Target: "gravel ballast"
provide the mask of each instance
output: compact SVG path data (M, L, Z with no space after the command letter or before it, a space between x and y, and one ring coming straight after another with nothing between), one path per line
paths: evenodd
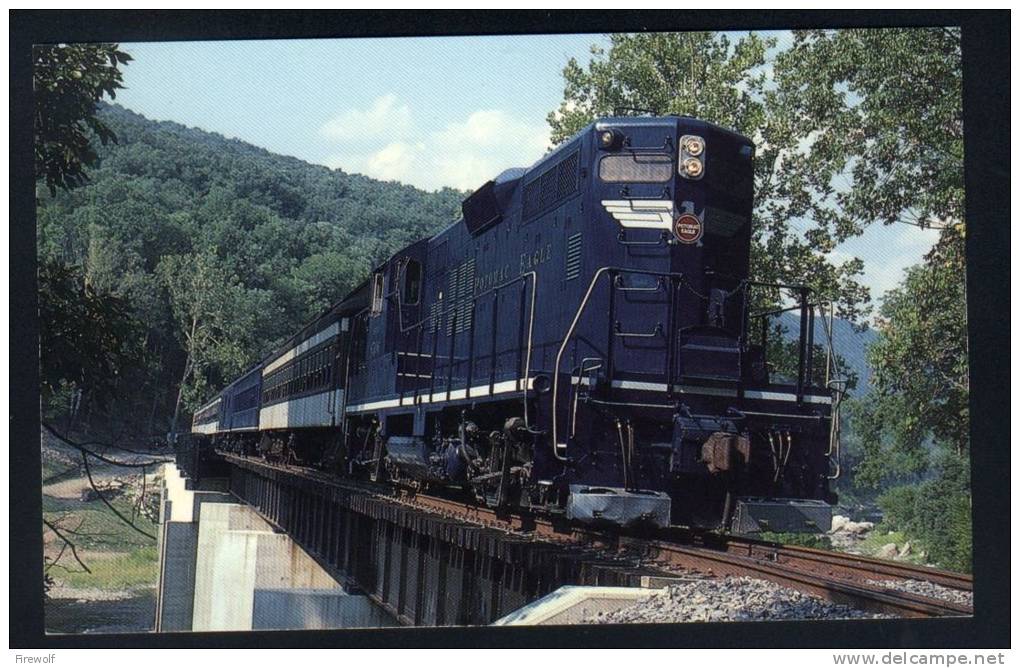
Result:
M727 577L692 581L668 586L644 601L627 607L588 618L585 623L601 624L634 623L664 623L817 619L874 618L883 616L824 601L791 589L762 580L746 577Z
M872 584L895 590L964 605L973 606L973 593L950 588L932 582L913 580L871 580Z

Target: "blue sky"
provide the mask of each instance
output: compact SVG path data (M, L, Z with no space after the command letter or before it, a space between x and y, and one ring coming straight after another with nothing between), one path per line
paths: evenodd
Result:
M125 87L115 101L152 119L173 121L247 141L274 152L376 178L404 182L430 191L447 185L469 191L508 167L529 165L541 156L548 144L547 114L558 106L563 94L562 68L571 56L587 63L592 44L608 44L602 35L546 35L542 36L444 37L324 40L134 43L121 45L135 58L124 70ZM938 234L904 225L870 227L864 235L844 243L832 254L836 260L857 255L865 261L865 280L875 299L901 280L904 267L918 263ZM775 33L782 45L788 34Z

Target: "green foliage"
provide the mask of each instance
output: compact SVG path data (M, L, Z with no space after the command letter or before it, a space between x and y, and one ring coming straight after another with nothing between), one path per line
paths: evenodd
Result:
M764 83L763 67L767 48L775 46L775 41L752 34L733 43L726 35L706 32L674 33L613 34L608 52L599 47L592 47L592 60L585 69L572 57L564 70L565 83L564 100L559 109L548 116L554 143L567 139L597 117L642 113L686 115L706 119L742 131L752 131L763 123L765 111L761 103L750 92Z
M377 263L408 244L454 220L463 194L449 189L431 193L312 165L213 134L171 123L152 122L119 107L101 105L97 118L119 136L119 143L100 147L88 184L41 201L37 212L40 261L81 266L90 284L124 301L132 317L145 324L133 341L142 354L134 368L124 369L115 414L138 422L137 429L163 434L174 413L193 410L242 369L248 367L360 282Z
M909 270L902 285L886 295L877 329L880 335L867 354L873 370L873 391L851 408L851 420L862 455L855 468L854 481L875 488L922 478L920 483L891 488L877 500L888 524L922 541L932 560L948 569L969 570L971 558L971 527L969 461L969 390L963 225L959 224L943 230L940 240L921 264Z
M158 573L158 556L155 546L147 546L134 549L126 553L109 553L101 555L90 555L87 564L92 572L88 573L77 570L65 572L58 569L51 571L54 578L73 588L92 588L111 591L121 591L137 587L153 587L157 583Z
M915 514L915 507L918 496L918 487L914 485L901 485L887 489L878 498L878 503L883 513L883 525L894 530L905 531L909 529Z
M878 503L884 514L883 524L918 539L933 562L945 568L961 571L970 571L972 555L972 534L969 465L961 458L946 454L936 461L932 477L918 484L894 487L879 496Z
M176 325L175 330L186 355L185 368L180 382L179 403L194 407L208 393L206 369L213 367L222 379L228 379L240 373L257 355L262 342L257 339L258 322L274 317L269 293L264 290L246 288L225 266L225 262L210 249L199 253L163 256L155 271L167 294Z
M854 427L861 435L866 451L867 464L857 473L862 481L873 484L889 474L910 474L923 471L929 464L931 450L948 453L965 460L969 451L969 388L963 241L961 226L943 230L941 240L926 257L924 263L909 270L903 284L886 295L877 329L880 337L869 349L869 362L873 368L874 393L854 410Z
M817 224L816 241L826 245L861 233L868 224L901 222L926 227L947 228L964 220L962 82L959 28L911 28L907 29L860 29L829 31L795 31L793 48L777 54L775 65L776 86L765 97L767 105L778 113L770 128L770 139L785 147L791 138L812 140L783 158L786 181L776 193L786 216L808 216Z
M138 364L138 352L134 345L140 328L132 316L130 306L123 298L99 291L87 281L79 268L48 260L39 268L40 326L40 380L45 394L51 396L65 392L69 387L87 393L89 399L102 407L116 395L119 382L126 369Z
M115 99L117 89L122 88L119 66L130 62L131 56L118 50L116 44L35 45L33 52L33 92L35 103L35 174L38 179L43 179L52 196L60 188L65 190L83 184L88 178L84 168L93 164L98 156L90 141L96 136L104 145L111 140L116 141L116 134L96 116L96 105L105 95Z

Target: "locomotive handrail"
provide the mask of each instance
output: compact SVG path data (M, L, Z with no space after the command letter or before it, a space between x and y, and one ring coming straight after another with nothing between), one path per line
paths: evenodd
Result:
M623 332L619 321L615 321L614 328L614 335L619 337L632 338L654 338L662 334L663 327L661 322L657 323L652 332L648 333Z
M533 345L533 329L537 290L537 273L532 270L491 288L472 297L475 304L478 298L499 290L521 280L531 279L532 287L529 312L528 339L524 373L524 417L525 425L530 427L528 416L528 393L530 382L530 369Z
M471 301L472 312L476 307L479 298L498 291L515 283L531 279L532 285L529 313L527 350L526 355L524 373L524 416L525 424L529 426L527 401L530 382L530 369L533 345L533 333L535 306L537 290L537 273L531 270L472 296ZM396 295L398 322L398 327L401 334L405 334L415 329L423 327L425 323L431 320L434 316L430 314L405 328L403 324L402 307L402 301L399 289L394 291ZM449 396L450 387L449 382L446 389ZM398 285L400 276L398 268ZM473 358L471 362L473 368Z
M752 314L748 317L752 319L765 318L780 315L784 313L800 310L801 306L802 305L798 304L797 305L781 309L777 309L769 311L764 311ZM809 306L819 306L819 304L810 305L810 303Z
M560 445L558 441L558 415L557 411L560 368L563 354L589 301L595 286L601 277L608 272L631 273L654 276L676 278L681 281L685 275L680 272L665 272L619 267L603 266L596 271L591 280L585 294L565 335L557 353L553 372L551 433L552 439L552 449L554 457L562 462L569 459L559 453Z
M581 360L580 366L571 370L571 385L577 384L579 386L583 379L584 373L601 369L604 363L602 358L594 357L589 357ZM580 391L574 393L574 399L571 416L570 435L573 436L576 431L576 422L577 404ZM577 373L577 379L575 384L574 373L576 369ZM595 366L587 366L592 362L596 362Z
M623 282L621 276L616 276L614 280L614 285L615 289L621 292L657 292L662 288L663 282L661 277L658 276L655 287L626 287Z
M763 349L766 347L768 318L789 312L800 311L798 345L796 387L796 397L798 402L802 400L806 386L814 384L811 377L814 366L814 343L815 311L822 303L814 304L809 301L812 289L804 285L791 285L747 280L741 285L746 289L758 286L797 291L797 302L794 306L751 314L746 311L749 298L745 300L745 329L749 330L751 321L760 319L762 325L761 332Z
M770 287L783 289L798 290L796 291L806 290L809 292L814 292L810 287L803 285L797 285L777 283L761 281L755 281L748 279L744 279L742 282L750 286Z
M623 285L623 278L620 276L616 276L613 280L614 288L622 293L656 293L662 290L662 276L658 276L656 279L654 288L628 288Z
M619 197L624 200L635 201L672 201L672 191L668 185L662 188L662 190L658 196L633 196L629 195L630 190L628 186L625 186L620 189Z
M618 243L625 246L660 246L664 244L664 242L668 244L669 238L668 234L665 232L661 232L657 240L653 241L626 241L626 230L621 230L617 236Z

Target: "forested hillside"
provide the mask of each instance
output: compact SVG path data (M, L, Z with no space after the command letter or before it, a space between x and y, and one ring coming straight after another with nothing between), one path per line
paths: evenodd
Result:
M89 184L51 197L41 184L37 193L40 270L59 266L80 268L79 278L89 291L122 299L136 329L141 368L119 370L117 400L111 411L134 418L132 428L156 435L164 430L178 400L175 390L184 379L183 411L193 408L218 385L254 361L361 280L373 266L400 247L449 223L457 216L463 193L447 189L431 194L398 183L385 183L278 155L237 140L168 122L154 122L118 106L103 105L98 116L115 132L118 142L97 147L100 161L89 171ZM57 391L54 402L79 402L79 420L91 420L87 389L82 398Z

